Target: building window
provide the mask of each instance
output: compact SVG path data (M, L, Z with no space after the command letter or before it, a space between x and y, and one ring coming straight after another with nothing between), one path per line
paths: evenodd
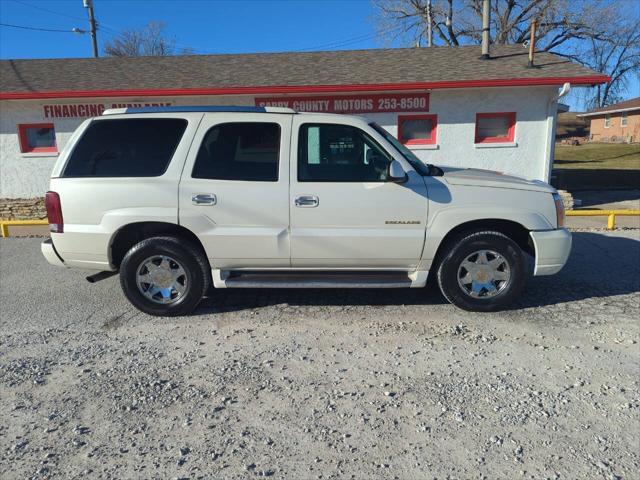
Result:
M54 126L52 123L42 123L38 124L18 124L18 134L22 153L36 153L57 152L57 149Z
M621 127L626 127L628 123L628 121L627 112L623 112L621 115L621 118L620 123Z
M607 114L604 119L604 128L610 128L611 124L611 115Z
M505 143L514 141L515 136L516 112L501 112L499 113L476 113L475 143Z
M405 145L432 145L436 144L437 121L437 115L414 115L410 116L398 116L398 140Z

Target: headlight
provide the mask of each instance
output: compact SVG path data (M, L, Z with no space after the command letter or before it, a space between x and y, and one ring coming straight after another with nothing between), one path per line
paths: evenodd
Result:
M556 210L557 226L556 228L560 228L564 227L565 221L565 210L563 201L561 197L558 193L554 193L553 196L554 201Z

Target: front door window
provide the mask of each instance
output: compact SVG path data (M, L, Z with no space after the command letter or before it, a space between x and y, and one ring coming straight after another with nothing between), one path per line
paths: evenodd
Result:
M305 124L300 127L298 162L298 182L382 182L387 181L388 166L392 159L374 140L361 130L353 126L328 124Z

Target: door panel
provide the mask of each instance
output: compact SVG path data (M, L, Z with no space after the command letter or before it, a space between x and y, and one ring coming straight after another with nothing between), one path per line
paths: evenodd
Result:
M196 134L183 173L179 191L179 218L181 224L198 235L214 268L253 267L290 267L289 216L289 143L291 127L291 115L261 113L254 115L226 113L222 115L211 114L205 116Z
M293 267L362 268L388 268L411 269L417 267L424 242L428 203L424 181L415 171L409 170L407 182L402 184L385 181L386 166L393 157L380 146L377 134L365 124L343 128L329 125L328 121L336 123L335 117L324 122L313 119L313 125L303 125L308 118L300 116L293 119L292 151L298 154L291 157L291 254ZM302 199L313 205L300 205Z

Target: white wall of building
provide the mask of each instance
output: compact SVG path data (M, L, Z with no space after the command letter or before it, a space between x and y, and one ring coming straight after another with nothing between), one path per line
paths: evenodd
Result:
M405 115L425 113L437 114L437 145L411 147L423 161L435 164L496 170L529 178L548 180L553 138L548 133L553 131L549 126L554 119L556 106L550 103L558 91L555 87L498 88L439 90L431 92L429 112L399 113ZM42 106L55 104L126 103L170 103L174 105L254 105L254 96L205 97L143 98L36 100L0 101L0 198L27 198L43 196L48 187L50 173L57 158L56 154L21 153L16 125L24 123L54 123L58 150L62 149L73 131L84 119L80 118L45 118ZM475 145L475 114L484 112L516 112L515 143L507 145L492 144L480 146ZM397 134L397 113L373 113L366 116L383 126L393 134Z
M559 91L555 88L492 88L469 90L458 90L436 91L431 94L429 114L437 114L437 130L436 145L415 146L411 147L418 157L427 163L450 166L479 168L499 171L527 178L548 181L549 153L549 139L547 130L548 124L555 116L555 101L552 106L549 103ZM515 138L513 144L491 144L475 145L475 114L484 112L516 112ZM373 114L368 116L397 136L397 114Z

